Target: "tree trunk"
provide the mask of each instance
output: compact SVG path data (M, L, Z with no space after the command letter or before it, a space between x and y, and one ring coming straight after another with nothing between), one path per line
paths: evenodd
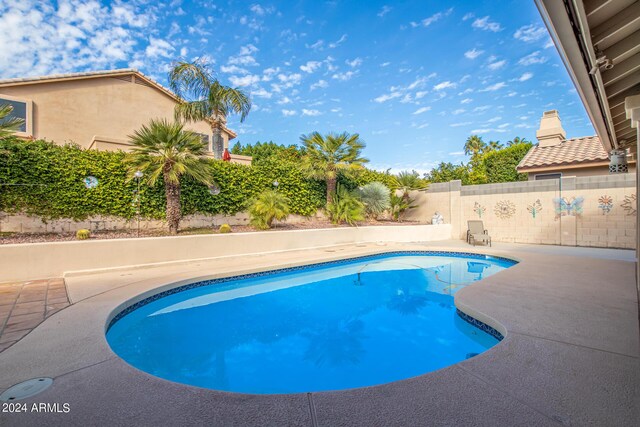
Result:
M337 178L327 178L326 181L327 191L326 196L326 200L327 204L328 204L332 203L336 192L337 180Z
M222 159L223 154L224 150L224 140L222 134L222 128L224 125L225 119L217 118L212 118L210 121L212 132L212 150L214 154L214 159Z
M164 177L166 200L166 218L168 223L170 234L174 235L177 234L181 217L180 194L180 184L169 181L168 177L168 173L165 169Z

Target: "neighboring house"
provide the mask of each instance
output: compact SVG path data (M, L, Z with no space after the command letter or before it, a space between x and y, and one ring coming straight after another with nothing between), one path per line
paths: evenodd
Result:
M174 120L174 107L179 100L173 93L153 80L134 69L113 70L0 80L0 105L8 103L14 107L12 115L24 119L25 123L16 135L20 137L51 140L57 144L74 143L88 149L129 151L131 145L128 136L152 119L163 118ZM201 135L211 156L221 158L221 151L214 156L211 127L205 122L186 123L186 128ZM226 127L222 131L224 149L229 147L229 141L238 135ZM250 164L252 157L232 155L232 162Z
M522 160L517 167L518 172L528 174L529 180L551 179L564 177L602 175L609 174L609 155L605 150L598 136L592 136L567 139L557 110L545 111L540 122L540 127L536 133L538 144L532 147ZM630 172L635 171L635 161L628 159Z

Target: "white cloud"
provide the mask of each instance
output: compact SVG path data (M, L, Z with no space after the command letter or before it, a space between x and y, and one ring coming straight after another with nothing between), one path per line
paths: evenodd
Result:
M237 76L229 76L229 80L233 86L239 87L243 87L252 85L261 81L260 76L249 74L241 77Z
M547 49L555 46L551 38L549 38L543 47L545 48L543 49Z
M474 48L465 52L464 56L469 59L474 59L481 55L481 54L485 52L482 50L478 50Z
M460 108L462 109L457 109L452 112L452 114L457 115L464 113L467 110Z
M461 156L465 155L465 152L463 151L455 151L457 152L452 152L448 153L449 155L454 156Z
M283 104L288 104L294 102L291 99L285 96L286 97L284 97L277 101L277 103L282 105Z
M488 120L487 119L487 123L491 123L499 121L503 118L499 116L497 116L492 118Z
M518 81L523 82L528 80L532 78L533 77L533 73L529 72L525 72L517 79Z
M348 35L344 34L340 37L340 39L333 43L331 43L327 46L332 49L337 47L341 44L347 40L347 36Z
M272 97L272 94L264 89L265 88L260 88L252 92L251 95L263 98L267 98L268 99Z
M378 97L373 100L378 103L382 103L388 101L392 99L397 98L402 96L402 93L398 91L395 91L388 94L385 94Z
M161 57L170 58L175 50L172 45L165 40L156 38L151 36L149 40L149 44L146 49L145 52L146 55L151 58Z
M431 107L427 106L426 107L422 107L413 112L412 114L415 115L421 114L431 110Z
M302 78L301 74L297 73L285 74L281 73L277 76L279 81L283 83L285 88L287 87L291 87L300 83Z
M501 61L496 61L491 63L487 66L490 70L494 71L499 69L506 65L507 61L505 60L499 60Z
M385 63L381 63L380 66L381 67L386 67L390 65L392 63L390 62L383 62Z
M363 62L361 58L358 57L350 61L348 60L345 61L346 64L353 68L354 68L362 64L362 62Z
M305 116L318 116L322 114L319 110L314 109L308 110L310 109L302 109L302 115Z
M547 29L542 26L533 24L531 25L521 27L514 33L514 37L519 40L526 42L533 42L541 39L548 35Z
M475 110L472 111L477 112L482 112L490 109L492 107L488 105L482 105L484 106L479 106L473 109Z
M424 97L428 92L429 91L419 91L415 93L415 99L420 99Z
M356 73L357 72L352 71L349 71L341 73L336 73L332 75L332 78L335 79L342 81L346 81L351 79Z
M427 27L436 22L442 18L448 16L453 11L453 7L443 12L439 12L427 18L423 19L420 23L412 22L410 24L413 28L420 26Z
M474 122L460 122L456 123L453 123L448 126L452 127L460 127L469 125L473 123Z
M304 45L308 48L315 50L322 50L322 49L324 46L324 40L320 39L314 43L310 45Z
M293 116L297 114L297 111L295 110L291 110L283 109L281 110L283 115L283 116L287 117L289 116Z
M547 58L540 55L540 51L536 51L526 56L521 58L518 62L518 64L526 66L536 64L542 64L546 62Z
M220 71L224 73L233 74L247 74L250 72L249 71L243 68L239 67L235 65L227 66L223 65L220 67Z
M381 10L377 13L377 16L382 18L383 17L392 10L392 7L388 6L389 5L384 5Z
M488 86L478 92L496 91L507 86L506 83L502 82L499 82L492 85Z
M462 19L463 21L467 21L469 19L473 18L475 16L474 13L470 13L472 12L465 14Z
M249 44L241 47L238 55L230 57L227 62L231 65L255 66L259 65L252 54L258 52L258 48L251 44Z
M324 80L319 80L318 82L314 83L310 86L310 90L314 90L318 88L324 88L328 87L328 83Z
M478 18L472 23L472 27L484 30L495 32L501 31L503 29L498 22L491 22L489 15L482 18Z
M433 87L434 90L438 91L450 88L454 88L458 85L455 83L453 83L449 81L445 81L438 84Z
M262 16L272 13L275 10L271 7L266 8L258 4L254 4L250 7L250 11L251 11L257 15Z
M321 67L322 63L318 61L308 61L305 65L301 65L299 68L303 71L307 73L312 73Z
M462 104L467 104L472 102L473 100L470 98L466 98L462 100L459 102Z

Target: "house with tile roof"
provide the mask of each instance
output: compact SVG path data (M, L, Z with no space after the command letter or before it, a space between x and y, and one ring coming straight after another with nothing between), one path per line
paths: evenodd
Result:
M135 69L111 70L0 80L0 104L10 104L14 108L12 115L21 118L26 122L16 135L23 138L47 139L57 144L75 143L85 148L110 151L119 150L128 151L131 145L128 136L152 119L164 118L174 120L174 106L180 99L168 89ZM225 148L229 148L229 141L236 137L236 133L225 126L222 133L222 144L214 142L211 127L205 121L185 124L185 128L200 134L210 156L216 158L221 158ZM232 162L250 164L251 158L247 156L232 155Z
M543 112L539 128L536 133L538 144L533 146L518 165L517 169L519 173L527 173L529 180L552 179L565 177L603 175L609 174L610 159L598 136L590 136L567 139L557 110ZM629 171L635 171L635 160L628 159Z

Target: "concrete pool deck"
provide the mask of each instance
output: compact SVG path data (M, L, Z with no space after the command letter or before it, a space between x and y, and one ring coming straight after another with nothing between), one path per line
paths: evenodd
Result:
M0 353L0 391L16 383L35 377L52 377L55 383L41 394L18 402L70 404L70 413L0 413L0 425L305 425L309 426L370 425L635 425L640 417L640 351L638 321L638 296L635 281L634 251L495 243L493 248L469 246L459 240L421 244L351 245L204 261L181 265L127 270L65 278L71 305L51 316L14 345ZM378 386L342 391L284 395L251 395L219 392L174 383L151 376L132 367L111 352L103 334L110 314L129 299L204 277L217 277L395 250L454 250L492 254L516 258L521 263L458 292L455 304L463 311L498 329L506 337L500 344L471 359L422 376Z

